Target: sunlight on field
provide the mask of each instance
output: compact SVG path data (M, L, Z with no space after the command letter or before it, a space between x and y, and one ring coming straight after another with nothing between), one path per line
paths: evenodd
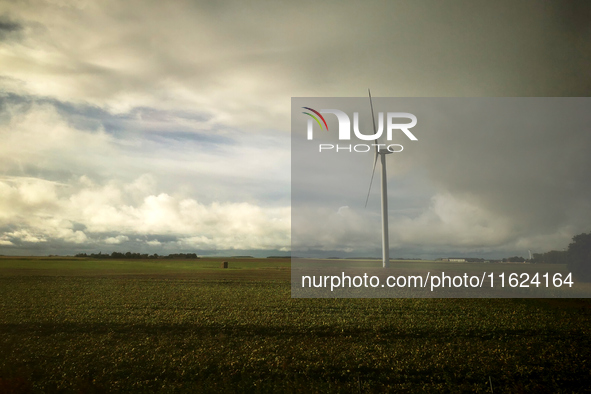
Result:
M69 391L248 392L311 392L454 391L487 392L491 380L496 392L578 392L590 386L591 306L587 301L554 300L441 299L290 299L289 260L256 259L177 261L148 262L59 259L0 259L0 390L18 386L41 392ZM229 261L231 269L219 269L220 261Z
M67 276L102 275L110 276L123 275L190 275L194 276L204 275L237 278L243 275L255 277L257 273L265 277L273 276L272 270L280 271L277 278L285 278L289 273L290 264L289 259L281 258L276 259L234 258L230 257L220 258L185 259L144 259L136 260L98 259L67 257L0 257L0 275L63 275ZM219 268L223 261L227 261L229 265L228 269L223 270Z

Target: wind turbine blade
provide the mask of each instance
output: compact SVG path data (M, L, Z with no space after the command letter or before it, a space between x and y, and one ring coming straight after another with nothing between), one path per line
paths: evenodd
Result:
M366 209L368 201L374 176L375 172L376 164L377 164L378 154L376 153L375 157L374 164L371 177L370 182L368 193L366 198L365 207Z
M376 132L376 127L374 113L371 94L369 87L368 89L368 92L370 101L370 105L372 117L373 127L374 135ZM375 143L376 155L379 153L378 152L378 140L376 137ZM374 170L375 168L375 163L374 165ZM376 156L376 160L377 160L377 156Z
M369 187L368 192L366 199L365 207L366 209L371 189L371 188L373 181L376 166L379 153L378 146L378 139L376 139L375 142L375 158L373 167L372 174ZM373 124L374 134L376 133L376 128L373 107L371 93L370 89L368 87L368 92L370 103L370 107L372 116L372 120Z

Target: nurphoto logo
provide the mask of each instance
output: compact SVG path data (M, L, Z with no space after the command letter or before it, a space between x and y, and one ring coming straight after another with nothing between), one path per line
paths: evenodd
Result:
M382 135L384 131L384 112L378 113L378 124L377 131L374 123L374 130L373 134L364 134L359 129L359 112L353 112L353 131L356 138L363 141L374 141L373 144L340 145L338 144L319 144L319 152L330 151L367 152L376 147L380 150L385 149L393 153L402 152L403 146L399 144L379 144L378 140ZM347 141L351 140L351 123L350 118L345 112L335 109L322 109L319 111L309 107L301 107L311 112L301 112L310 117L307 122L307 140L313 140L313 136L314 120L322 130L329 131L325 117L321 114L333 114L337 117L338 123L338 138L342 141ZM388 112L386 116L386 137L389 142L392 141L395 129L401 131L413 142L418 140L415 136L409 129L417 125L417 117L411 113L401 112ZM409 119L410 123L395 123L394 119Z

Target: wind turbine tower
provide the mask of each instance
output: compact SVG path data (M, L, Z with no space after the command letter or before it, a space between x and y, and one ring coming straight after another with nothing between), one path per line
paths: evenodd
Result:
M386 156L392 152L385 148L381 149L378 148L378 140L376 137L375 144L375 156L373 169L365 205L366 207L368 201L372 183L378 158L379 156L381 165L381 202L382 224L382 264L383 268L388 268L390 263L389 252L388 212L387 189ZM368 91L372 116L374 135L377 135L372 99L370 90L368 88ZM381 123L381 127L383 127L383 123Z

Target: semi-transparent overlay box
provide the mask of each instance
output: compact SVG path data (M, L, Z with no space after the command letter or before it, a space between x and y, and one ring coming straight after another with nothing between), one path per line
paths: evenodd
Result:
M373 98L374 127L369 98L292 98L291 128L292 144L292 297L439 298L591 298L591 283L584 282L566 261L540 261L539 256L555 248L566 257L569 241L578 232L590 232L581 224L590 217L589 202L584 199L587 175L591 128L591 99L584 98ZM386 164L389 266L384 267L382 244L382 155ZM526 261L497 261L506 251L515 251Z

